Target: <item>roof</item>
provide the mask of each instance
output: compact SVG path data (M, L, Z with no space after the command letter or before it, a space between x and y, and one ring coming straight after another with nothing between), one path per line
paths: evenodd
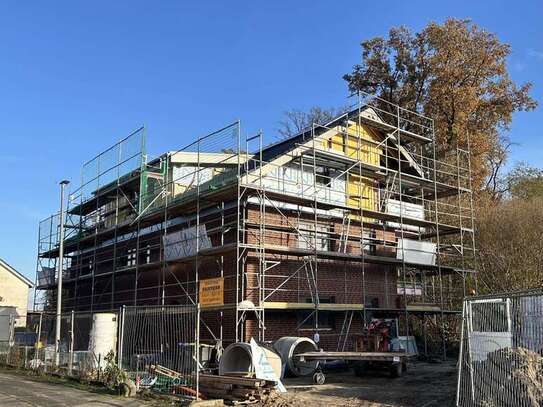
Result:
M299 133L267 146L263 148L262 152L263 156L263 161L267 162L280 155L287 153L303 142L309 140L314 136L317 136L327 131L333 127L346 123L347 121L357 117L362 114L366 115L370 115L376 120L381 121L374 109L369 106L365 106L363 107L357 107L341 114L326 123L312 125L303 130Z
M23 275L10 265L2 259L0 257L0 266L4 266L3 267L14 275L25 283L31 288L34 286L34 283L29 280L28 278Z
M262 149L263 161L270 161L274 158L288 152L296 147L296 145L311 138L313 135L317 135L325 132L331 127L336 126L361 113L359 107L352 110L344 113L321 125L316 124L313 132L311 126L304 129L298 133L263 147ZM199 162L206 164L221 162L227 164L237 164L238 160L236 152L228 153L215 153L180 151L170 151L159 156L150 161L149 164L154 164L159 162L161 158L169 155L174 162L191 164ZM370 111L376 116L378 116L371 107L366 106L361 111ZM241 160L243 163L246 159L245 154L241 154Z

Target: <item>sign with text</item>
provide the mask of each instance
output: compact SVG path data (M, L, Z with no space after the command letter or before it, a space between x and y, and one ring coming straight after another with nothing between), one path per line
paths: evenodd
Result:
M267 357L265 353L256 342L252 337L250 342L252 361L255 371L255 378L273 381L277 382L276 388L279 392L284 393L286 392L286 389L277 375L269 362Z
M224 278L220 277L218 278L206 279L200 280L199 285L199 302L202 307L224 305Z

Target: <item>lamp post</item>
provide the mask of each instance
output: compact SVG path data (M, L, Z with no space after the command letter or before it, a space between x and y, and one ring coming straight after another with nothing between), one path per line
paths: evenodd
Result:
M58 368L60 360L60 344L61 322L62 317L61 313L62 291L63 268L64 248L64 198L65 188L70 182L66 180L60 181L60 218L59 249L58 273L57 286L57 307L56 322L55 345L55 364Z

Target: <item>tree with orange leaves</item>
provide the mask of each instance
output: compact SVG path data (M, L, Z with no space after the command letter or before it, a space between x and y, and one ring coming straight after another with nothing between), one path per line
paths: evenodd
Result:
M430 23L417 34L404 27L391 28L388 38L377 37L362 42L362 63L355 65L351 73L343 76L351 91L363 91L375 94L404 108L422 113L434 119L437 153L440 159L457 146L465 149L469 135L472 156L473 189L476 193L484 188L486 179L493 174L493 165L507 153L503 135L510 126L514 112L535 109L536 103L529 94L531 83L516 85L508 74L506 60L511 51L510 46L499 41L495 34L486 31L470 21L450 18L442 24Z

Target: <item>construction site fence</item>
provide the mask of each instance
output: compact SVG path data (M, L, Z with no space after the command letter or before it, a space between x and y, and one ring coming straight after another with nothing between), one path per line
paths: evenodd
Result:
M463 306L463 321L456 405L463 407L503 407L508 406L525 407L540 406L543 402L543 292L539 290L509 294L474 297L465 300Z
M14 368L31 370L40 373L53 373L84 379L101 380L102 373L107 364L107 350L100 351L100 345L91 339L94 313L69 312L61 314L60 323L60 329L59 352L55 348L55 344L57 317L55 313L47 312L30 312L27 316L27 322L26 329L13 329L9 340L0 341L0 365L10 366ZM117 324L118 312L107 313L112 318L113 335L109 342L113 347L113 353L115 355L118 332Z
M195 305L173 305L169 306L147 306L143 307L131 306L123 307L121 317L119 356L119 364L135 382L139 388L147 388L160 393L179 396L186 398L196 398L198 394L199 380L199 368L204 363L199 342L199 308Z
M95 380L100 381L103 376L103 365L106 357L90 351L60 351L58 357L58 364L57 366L56 355L54 348L39 348L35 346L30 346L4 342L0 344L0 366L7 366L18 369L33 371L40 374L53 373L65 376L78 378L84 380Z
M43 373L54 373L89 380L103 380L106 368L116 361L112 356L116 356L117 363L139 387L166 394L196 399L198 392L198 368L206 364L209 347L199 347L199 308L195 305L175 305L171 306L141 306L123 307L118 312L98 313L64 312L61 317L61 332L58 355L55 349L56 322L57 318L53 312L28 313L26 331L15 332L12 324L0 341L0 365ZM98 316L111 323L105 333L93 328L98 322Z

